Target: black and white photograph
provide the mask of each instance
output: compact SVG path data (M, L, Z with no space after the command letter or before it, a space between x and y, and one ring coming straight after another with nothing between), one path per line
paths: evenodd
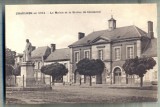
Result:
M48 4L18 5L5 5L5 84L5 104L54 104L69 103L73 104L78 103L122 103L145 102L158 102L158 68L157 45L157 5L153 3L147 4Z

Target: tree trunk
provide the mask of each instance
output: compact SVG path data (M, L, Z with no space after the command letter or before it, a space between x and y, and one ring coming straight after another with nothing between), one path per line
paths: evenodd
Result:
M84 83L86 83L86 75L84 75Z
M92 79L90 75L90 86L92 86Z
M133 79L131 74L131 86L132 84L132 79Z
M75 71L74 76L74 83L76 83L76 76L77 76Z
M81 74L80 76L80 86L81 84Z
M128 74L126 74L126 84L128 84Z
M54 76L52 76L52 85L54 85Z
M50 78L50 88L52 86L51 79L51 75Z
M140 87L144 86L143 85L143 77L140 77Z

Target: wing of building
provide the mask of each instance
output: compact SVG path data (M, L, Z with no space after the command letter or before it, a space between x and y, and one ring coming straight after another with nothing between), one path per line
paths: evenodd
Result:
M51 54L47 57L45 61L45 65L58 62L59 63L63 64L68 70L68 71L67 75L66 75L61 78L59 78L55 80L54 79L54 83L66 83L64 84L69 83L72 81L72 74L70 68L70 49L68 48L63 48L61 49L56 49L52 50ZM48 79L44 80L49 84L49 80ZM46 75L46 77L50 77L48 76Z
M150 83L151 82L153 84L157 84L158 78L158 64L157 49L157 39L156 38L152 39L148 45L146 50L142 53L142 56L149 57L153 57L157 64L153 67L154 68L148 71L147 72L145 75L144 80L145 82Z
M157 38L153 38L155 39L151 39L151 40L147 47L146 46L146 50L142 53L142 56L153 57L157 57Z

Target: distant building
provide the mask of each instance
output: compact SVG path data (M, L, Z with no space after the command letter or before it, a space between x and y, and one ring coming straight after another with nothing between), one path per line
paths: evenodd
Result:
M17 55L15 57L15 65L19 64L20 66L23 61L24 61L23 54L19 53L17 53Z
M153 22L149 21L148 22L148 33L133 25L131 26L120 27L116 27L116 20L112 17L108 22L108 29L97 31L95 31L91 33L86 36L85 35L84 33L79 33L78 36L78 41L74 42L73 44L69 45L70 50L71 62L71 67L72 71L74 74L74 82L77 83L79 82L80 78L84 78L84 82L85 82L85 78L84 76L80 76L76 71L75 73L76 67L76 63L84 58L97 59L101 59L105 64L105 69L102 75L94 77L96 83L102 83L121 84L126 84L128 78L128 83L135 82L134 80L138 79L138 76L127 76L124 71L122 67L126 59L135 58L136 56L141 57L145 53L147 57L151 52L152 54L152 51L156 53L155 48L156 47L150 47L152 43L156 43L155 41L158 39L154 38L153 27ZM158 56L156 55L158 54L154 54L155 59ZM150 49L150 48L154 48L155 49ZM147 51L152 50L149 52ZM135 78L137 79L132 79Z
M48 75L43 74L41 71L41 67L48 64L55 63L57 62L62 64L65 65L68 70L68 71L67 75L62 77L63 78L56 79L55 82L60 83L70 83L72 80L72 73L70 69L70 50L69 48L57 49L56 50L56 46L55 44L51 44L51 47L45 46L40 47L36 48L34 46L34 48L31 54L31 60L34 64L34 75L36 83L36 84L40 85L49 84L52 82L52 77ZM24 61L23 54L17 54L15 58L16 64L22 65L20 64ZM21 76L17 76L18 85L19 84L23 83L22 82L22 76L20 75Z
M16 64L21 65L22 62L24 62L24 54L23 53L19 53L13 52L15 55L15 65L18 65ZM37 48L35 46L32 46L32 51L33 51Z

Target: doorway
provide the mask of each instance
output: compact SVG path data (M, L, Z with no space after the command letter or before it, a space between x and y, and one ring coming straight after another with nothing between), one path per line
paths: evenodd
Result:
M121 84L121 69L118 67L117 66L114 70L114 84Z

